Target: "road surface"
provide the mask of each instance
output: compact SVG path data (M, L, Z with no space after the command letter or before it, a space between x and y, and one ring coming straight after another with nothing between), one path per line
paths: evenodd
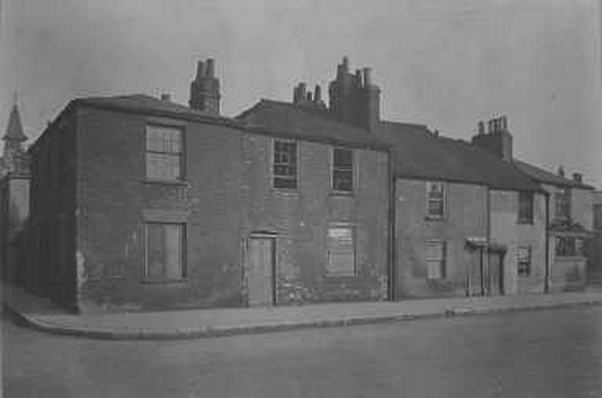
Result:
M584 308L412 321L390 324L370 325L181 341L103 341L72 337L54 336L24 328L7 319L3 320L3 369L4 397L347 397L602 397L602 306Z

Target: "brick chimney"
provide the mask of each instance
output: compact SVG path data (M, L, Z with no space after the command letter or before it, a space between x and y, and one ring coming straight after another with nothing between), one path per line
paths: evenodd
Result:
M583 181L583 175L580 173L573 173L573 179L575 182L582 183Z
M505 161L512 161L513 157L512 141L513 139L511 134L508 130L506 115L501 117L492 119L488 121L488 131L485 133L485 124L481 121L478 122L478 134L472 137L472 144L487 150L492 153L500 157Z
M212 114L219 115L220 111L220 85L219 80L215 77L214 64L214 60L210 58L206 60L206 63L198 61L197 66L197 70L195 78L191 83L189 104L190 108L203 111Z
M315 86L315 90L312 95L312 92L307 90L306 83L302 82L294 87L293 94L293 104L306 107L310 107L322 109L326 109L326 106L321 97L321 87L318 85Z
M372 83L370 68L357 69L354 74L350 73L348 58L344 57L342 63L337 66L337 74L335 79L329 84L329 110L340 120L355 125L371 129L375 127L378 123L380 118L380 88Z

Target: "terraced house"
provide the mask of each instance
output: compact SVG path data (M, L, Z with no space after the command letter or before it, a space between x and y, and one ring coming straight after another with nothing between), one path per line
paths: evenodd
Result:
M352 72L345 57L328 88L328 105L319 85L311 92L303 82L293 88L293 102L263 99L234 118L220 115L220 88L212 59L198 63L187 106L173 102L166 94L159 98L142 95L78 99L72 100L29 149L31 160L31 189L30 212L25 233L29 256L19 258L25 286L79 311L113 311L195 307L274 305L334 301L401 300L405 298L511 294L580 287L569 278L576 266L567 266L562 254L573 237L575 250L591 229L587 203L588 186L562 178L551 185L531 172L531 166L512 158L512 137L505 116L480 124L472 142L446 138L422 125L381 120L380 87L373 83L370 67ZM568 223L557 224L550 212L557 207L572 212ZM554 196L558 187L571 187L571 206ZM571 261L581 261L581 256L571 256Z

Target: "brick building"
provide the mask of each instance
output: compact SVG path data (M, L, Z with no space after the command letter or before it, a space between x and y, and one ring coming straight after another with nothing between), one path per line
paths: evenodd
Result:
M594 219L593 223L594 227L594 235L589 244L588 269L588 281L590 285L602 286L602 191L595 191L593 199L593 215Z
M578 181L556 176L512 158L512 137L505 117L489 120L488 131L481 122L472 143L444 137L422 125L385 121L380 118L380 89L372 80L370 67L350 72L348 59L344 58L328 88L328 107L319 84L312 93L303 82L294 87L292 103L263 99L235 118L220 116L220 84L214 73L214 60L198 63L187 106L172 102L166 94L159 99L144 95L76 99L70 102L29 149L31 174L30 216L25 231L27 248L19 263L24 285L75 310L87 312L171 308L293 304L311 302L370 300L544 292L582 287L584 257L577 253L581 240L591 235L591 188ZM570 188L570 200L559 194L561 188ZM562 254L572 246L575 255Z
M29 234L31 250L37 257L27 262L34 269L34 288L76 310L83 311L257 305L340 300L386 300L388 237L388 149L363 131L331 130L282 130L259 127L219 115L219 84L213 73L213 60L198 64L197 74L191 85L190 107L174 104L166 95L161 99L140 95L72 100L31 147L32 198Z

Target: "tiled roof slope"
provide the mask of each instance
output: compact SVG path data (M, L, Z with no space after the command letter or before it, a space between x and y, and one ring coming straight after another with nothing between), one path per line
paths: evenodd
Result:
M236 117L252 126L267 128L272 131L276 131L283 135L288 135L292 137L301 137L311 140L319 140L341 145L383 149L389 149L384 142L377 139L367 130L339 122L335 119L325 110L317 108L306 107L284 102L263 99L254 106Z
M413 125L391 122L381 122L375 133L394 147L395 173L400 176L414 178L431 178L461 182L483 184L495 189L510 190L541 191L541 187L535 183L510 162L506 162L484 150L464 141L434 135L425 126Z
M325 110L304 107L287 103L268 100L262 100L254 106L237 117L251 124L297 135L302 135L328 137L334 140L353 142L364 146L373 145L392 148L395 175L408 178L435 179L481 184L496 189L541 191L540 187L512 164L505 162L486 151L463 141L434 136L424 125L388 122L381 122L374 132L338 121Z
M566 187L572 187L586 189L594 189L593 187L561 176L548 171L541 168L516 159L513 161L519 169L534 180L540 183L563 186Z

